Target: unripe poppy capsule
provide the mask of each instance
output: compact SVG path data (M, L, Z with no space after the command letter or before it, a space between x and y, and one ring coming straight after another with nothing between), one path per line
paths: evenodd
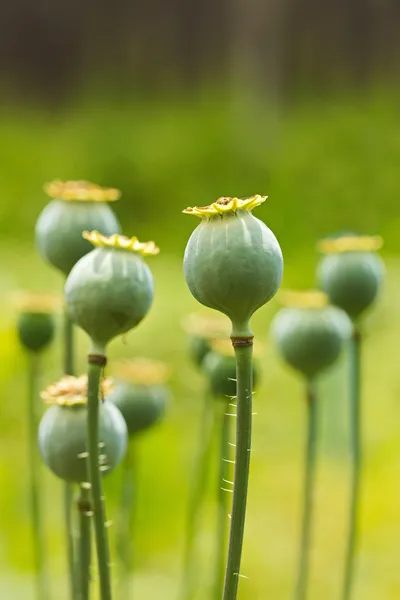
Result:
M42 397L47 403L52 404L43 417L39 426L38 439L40 453L45 464L56 476L66 481L80 483L88 481L87 408L87 378L84 376L80 378L66 377L42 393ZM127 429L124 419L117 407L106 400L99 406L99 456L100 470L103 475L111 473L123 459L127 446ZM102 394L110 394L110 383L108 379L102 382Z
M215 316L211 317L193 313L184 318L182 323L184 330L189 334L189 353L190 357L196 366L201 367L205 357L211 350L212 341L218 339L225 339L230 335L229 321L223 317Z
M189 208L183 212L201 217L201 222L189 239L185 252L184 261L185 278L192 294L200 303L224 313L231 319L233 327L232 336L250 336L249 321L253 313L272 298L277 291L281 282L283 270L283 259L279 244L271 230L261 221L253 216L251 211L267 198L256 195L248 199L228 198L220 198L210 206Z
M59 307L61 303L59 296L49 294L21 293L15 296L15 303L19 310L19 314L17 322L17 330L19 339L23 347L32 352L39 352L45 349L53 340L55 332L55 322L53 314Z
M287 293L284 301L285 307L278 312L273 321L271 330L272 336L280 353L287 363L310 379L329 367L337 360L342 350L345 340L350 337L352 328L350 320L343 311L335 307L329 306L327 296L321 292Z
M75 265L66 281L65 292L69 317L88 334L99 352L104 352L104 348L112 338L127 332L140 323L150 309L154 294L152 275L142 256L156 255L159 251L154 242L140 243L137 239L116 235L109 237L102 236L97 232L84 232L84 237L97 247L84 257Z
M204 360L202 367L204 372L208 379L211 391L214 397L227 401L231 398L236 397L237 391L237 368L235 355L230 340L219 340L212 342L211 346L212 350L207 355ZM257 361L253 361L252 367L253 369L253 389L256 389L259 382L259 366ZM257 354L257 345L255 348L255 354Z
M329 296L331 303L345 310L351 318L356 319L368 308L373 304L379 294L385 271L383 261L375 252L382 246L382 239L377 236L372 237L351 235L334 238L328 238L319 242L319 249L326 255L321 259L318 269L318 280L321 287Z
M135 435L149 428L159 422L165 414L166 407L170 396L170 392L166 384L166 379L168 375L168 368L162 363L145 359L138 359L133 361L122 362L115 368L117 384L109 399L121 412L126 422L129 437Z
M82 235L83 230L96 230L105 235L120 233L120 224L108 203L119 199L120 193L117 189L105 188L83 181L71 181L65 182L55 181L45 186L45 191L53 199L43 210L38 219L36 226L36 241L39 252L45 260L67 275L79 259L92 250L92 246Z

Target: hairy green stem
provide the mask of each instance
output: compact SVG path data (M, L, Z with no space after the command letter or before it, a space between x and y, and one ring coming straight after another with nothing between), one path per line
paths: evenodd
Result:
M249 475L251 447L252 413L252 346L250 341L242 338L234 344L237 367L237 407L236 430L236 449L234 483L230 536L223 594L223 600L236 600L239 580L244 533Z
M75 557L72 512L74 491L73 484L64 481L64 492L63 496L64 500L64 513L65 525L68 572L70 592L70 597L74 600L78 598L77 566ZM74 344L73 325L69 317L65 307L64 312L64 375L74 375L75 370L74 365Z
M216 541L216 558L215 569L214 594L215 600L220 600L222 596L224 581L226 554L227 531L228 515L228 498L232 484L230 482L228 477L229 471L227 460L229 459L229 450L230 428L232 421L232 408L224 403L222 405L223 415L217 415L221 417L220 440L220 466L218 474L218 493L217 497L218 503L218 511Z
M182 600L191 600L194 596L196 592L198 569L198 565L196 561L195 550L196 533L198 530L199 520L204 500L210 463L210 457L212 446L212 436L214 417L214 400L207 395L203 404L203 409L200 423L197 453L193 470L190 477L192 484L190 491L186 526L181 596Z
M38 421L37 408L38 392L39 358L38 354L31 353L29 359L28 402L28 440L29 472L30 480L29 484L30 492L30 504L32 527L34 559L35 563L36 587L36 596L37 600L45 600L49 599L48 579L45 561L45 537L42 514L41 484L40 477L40 466L37 448L37 435Z
M317 442L318 422L317 415L318 407L315 387L312 381L307 382L307 390L306 394L308 418L307 431L307 438L305 454L304 471L303 508L298 571L295 595L295 600L305 600L307 596L309 576L309 562L311 546L311 542L313 518L313 501L315 485L315 473L317 453Z
M100 452L99 445L99 406L100 402L99 398L100 384L103 366L89 361L88 376L88 450L89 479L91 486L91 491L93 507L93 517L96 543L100 586L100 596L101 600L111 600L112 596L111 586L110 563L110 558L107 531L105 524L105 511L102 479L99 457Z
M361 334L355 325L354 327L350 347L349 365L350 369L350 427L352 462L352 473L349 514L349 526L345 559L344 578L342 596L343 600L349 600L351 596L354 573L354 568L358 529L358 518L360 495L360 484L362 465L361 415L360 388L360 365L361 343Z
M122 572L121 572L119 596L124 599L130 599L132 590L131 580L133 568L133 541L135 493L136 491L136 471L134 463L134 450L133 446L134 442L130 440L125 458L123 464L122 485L120 501L119 516L117 536L117 551L121 561Z
M78 502L79 520L79 562L78 566L79 570L79 600L89 600L90 578L91 552L91 520L92 510L90 492L85 486L81 485L80 488L80 494Z

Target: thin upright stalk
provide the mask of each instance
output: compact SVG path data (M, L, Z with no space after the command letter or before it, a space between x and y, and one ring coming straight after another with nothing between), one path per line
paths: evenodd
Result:
M237 366L237 407L236 430L236 449L234 483L230 536L223 594L223 600L236 600L239 582L246 512L248 486L250 463L252 419L252 348L251 341L240 337L239 344L234 343Z
M317 438L318 424L317 415L318 405L314 383L310 381L307 384L306 396L307 406L307 439L305 451L304 466L303 511L299 555L299 560L297 580L295 592L295 600L305 600L307 596L309 576L309 563L311 544L313 517L313 503L315 484L315 476L317 452Z
M72 511L74 493L73 484L64 481L64 494L63 494L66 543L70 597L74 600L78 597L77 567L75 557ZM65 309L64 316L64 375L74 375L75 370L74 365L74 344L73 325Z
M352 463L352 471L349 516L349 526L345 559L344 578L342 596L343 600L349 600L351 597L352 587L354 576L354 568L358 529L358 518L360 495L360 484L362 465L361 413L360 388L360 366L361 344L361 334L355 325L350 345L349 365L350 369L349 375L350 379L350 427Z
M45 539L42 514L41 484L40 475L40 466L38 458L37 443L37 436L38 418L37 413L38 387L39 355L31 353L29 357L28 403L28 444L30 504L32 526L33 546L33 551L35 564L36 586L36 596L37 600L47 600L49 597L48 580L45 559Z
M212 445L212 436L214 417L214 399L207 396L203 403L203 409L200 424L197 446L197 454L195 458L195 463L190 475L190 479L192 483L190 491L186 526L181 595L182 600L192 600L196 592L198 569L198 565L195 554L195 544L201 512L203 506L210 463L210 457Z
M232 409L224 403L222 406L223 414L217 416L221 416L220 433L220 455L219 453L220 465L218 476L217 496L218 506L217 528L216 539L216 556L215 569L214 596L215 600L220 600L223 592L225 570L228 514L228 504L230 489L232 484L228 478L229 469L227 460L229 460L229 450L230 428L232 421L231 413Z
M130 440L127 451L122 467L122 486L121 490L119 514L117 537L117 549L121 562L122 572L121 572L119 596L124 599L131 599L131 595L132 589L131 580L133 568L133 543L134 521L134 511L136 487L135 483L136 479L136 471L134 463L134 450L133 446L134 442Z
M100 468L99 453L99 399L100 381L102 374L103 365L96 362L89 361L88 376L88 453L89 479L91 486L91 491L93 507L93 516L97 553L100 588L100 596L101 600L111 600L112 596L111 586L110 563L110 558L107 531L105 524L105 511L102 478ZM106 357L101 357L95 356L95 359Z
M80 533L79 540L79 562L78 566L79 570L79 600L89 600L90 576L91 552L91 521L92 509L90 495L90 491L84 486L80 486L80 496L78 501L79 521L79 529Z

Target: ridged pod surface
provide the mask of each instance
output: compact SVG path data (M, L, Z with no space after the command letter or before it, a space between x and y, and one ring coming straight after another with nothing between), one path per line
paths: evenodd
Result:
M202 304L226 314L231 320L233 325L233 335L249 335L249 319L255 311L270 300L278 290L283 275L283 260L281 250L275 235L264 223L252 215L251 210L265 199L258 195L248 199L222 198L209 207L187 209L186 212L201 216L202 220L189 239L184 256L184 270L186 281L193 296Z
M206 356L202 365L203 370L207 377L210 385L211 391L214 396L228 402L230 397L235 397L237 393L237 385L236 360L234 355L227 356L211 350ZM257 362L253 362L253 389L257 387L259 380L259 371Z
M350 317L356 319L368 308L373 304L377 297L381 287L385 271L383 262L379 255L373 252L351 251L333 254L329 254L323 257L320 262L317 275L319 284L324 291L329 296L331 303L345 310Z
M121 412L126 422L129 436L137 434L149 428L161 420L165 412L169 397L169 391L167 387L163 385L143 385L125 382L120 382L110 396L108 400L117 406Z
M139 324L148 312L153 302L154 292L153 278L150 270L139 253L118 247L105 246L97 248L82 258L72 270L66 282L65 291L68 311L70 318L90 336L96 346L103 348L112 338L125 333Z
M20 342L28 350L34 352L39 352L45 349L53 340L55 332L55 324L53 316L48 313L42 313L36 312L32 313L28 312L20 313L17 324L17 330Z
M333 307L327 306L319 308L304 308L290 307L281 309L276 316L272 324L271 332L279 352L288 364L303 374L306 378L312 378L332 365L338 358L342 350L345 340L349 338L351 333L351 324L345 312Z
M35 230L37 247L42 258L67 276L80 258L92 250L91 244L81 236L84 230L96 230L105 235L109 235L120 232L120 225L113 211L106 201L78 200L55 198L44 208L37 221Z
M39 427L38 440L40 453L45 464L56 476L66 481L79 483L88 481L87 460L85 454L88 450L87 441L87 405L77 405L67 406L53 405L47 410L42 419ZM99 449L101 470L104 475L108 474L118 466L124 457L127 445L127 428L123 417L118 409L106 400L100 406L99 434L102 445Z

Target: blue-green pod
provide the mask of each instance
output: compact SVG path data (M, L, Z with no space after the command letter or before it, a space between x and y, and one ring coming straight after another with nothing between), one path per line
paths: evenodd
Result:
M129 436L133 436L151 427L160 421L164 416L170 396L170 391L166 383L169 372L168 367L162 362L141 358L129 361L122 361L115 365L117 384L114 390L107 399L118 407L126 422Z
M122 236L103 237L96 232L84 234L98 247L84 257L75 265L67 279L65 289L68 314L72 320L88 334L98 349L103 349L111 339L127 332L139 324L146 315L152 305L154 294L153 278L150 270L141 256L155 254L159 251L152 242L141 244L135 238L129 239Z
M66 481L78 483L88 481L87 458L87 407L81 404L60 406L56 404L50 407L44 415L39 426L38 441L41 457L48 468L58 477ZM119 410L111 403L107 401L100 404L99 435L101 446L99 450L101 471L105 475L112 472L121 462L125 454L127 446L127 430L125 421Z
M35 353L43 351L53 341L55 332L55 324L53 316L51 314L44 312L22 312L19 316L17 323L17 330L20 343L28 350Z
M204 315L200 313L193 313L188 315L183 319L182 326L189 336L188 345L188 351L190 357L196 366L201 367L204 359L211 350L212 340L227 339L230 333L229 322L225 317Z
M109 401L116 405L121 412L126 422L129 436L137 434L149 428L157 423L163 418L170 395L168 388L164 385L144 385L125 382L120 381L117 385L114 392L109 396Z
M249 330L249 321L253 313L271 299L280 287L283 271L283 261L281 249L276 238L270 229L261 221L252 215L251 210L266 199L262 197L255 196L247 199L221 198L210 206L201 208L188 208L185 212L199 216L203 219L190 238L185 251L184 262L185 277L191 293L202 304L226 314L231 320L233 325L232 336L247 336L251 334Z
M353 236L322 240L320 244L320 249L328 253L321 260L318 267L317 277L320 286L329 296L331 303L345 310L352 319L356 319L374 303L380 291L385 272L384 263L374 250L380 248L380 238L374 237Z
M338 308L326 305L317 306L294 306L281 309L275 317L272 324L271 333L279 352L286 362L310 380L335 363L342 351L345 340L350 337L352 329L350 320L344 312Z
M91 244L81 236L84 230L96 230L105 235L109 235L120 232L120 225L108 202L119 198L119 191L112 189L104 189L86 182L54 182L47 186L47 191L54 199L44 208L37 221L35 230L37 247L40 254L46 261L66 275L68 275L74 265L86 254L92 250Z
M188 350L190 358L196 366L201 367L204 360L207 355L211 350L210 340L206 338L192 335L189 338Z
M235 397L237 393L236 374L236 359L234 355L229 356L213 350L206 355L202 366L209 383L211 392L215 398L219 398L228 402L230 398ZM253 361L253 389L256 388L259 382L259 365L257 361Z

